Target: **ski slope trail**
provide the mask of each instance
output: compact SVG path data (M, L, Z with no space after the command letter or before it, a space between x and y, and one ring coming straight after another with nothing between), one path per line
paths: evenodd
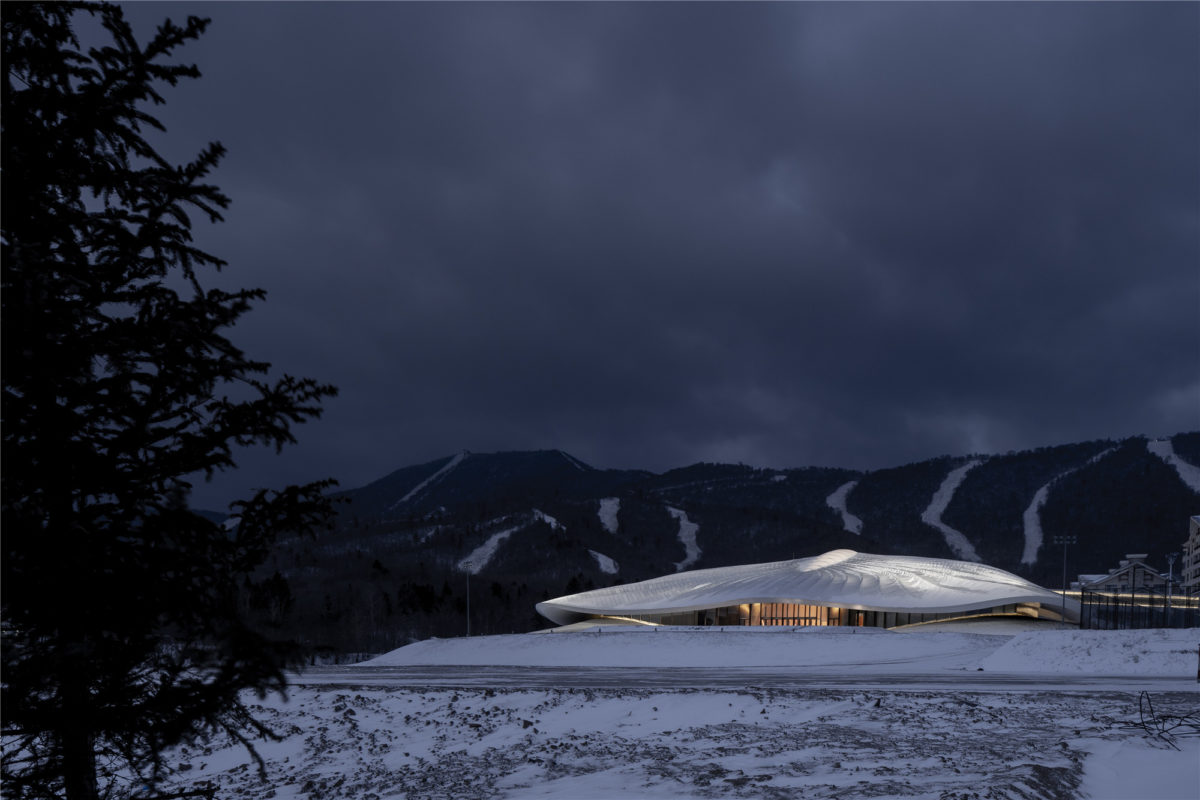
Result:
M979 562L982 560L964 534L944 523L941 518L968 472L984 462L980 459L975 459L951 471L935 493L930 504L921 515L922 521L940 531L947 544L957 557L963 560Z
M570 464L582 472L586 472L592 469L567 453L559 449L558 453Z
M1166 463L1174 468L1182 481L1195 493L1200 494L1200 468L1185 461L1176 454L1170 439L1152 440L1147 442L1147 449Z
M1058 481L1083 468L1094 464L1114 451L1115 447L1109 448L1094 456L1082 465L1067 470L1057 475L1037 490L1032 501L1023 514L1024 549L1021 560L1021 564L1032 565L1036 563L1038 554L1044 542L1044 535L1040 520L1040 511L1047 501L1051 487Z
M667 507L668 512L679 521L678 537L685 549L685 559L675 564L676 571L680 572L689 568L698 561L701 551L697 542L698 524L690 521L684 511L671 507Z
M594 550L589 549L589 553L596 561L599 569L606 574L615 575L619 572L619 564L611 558Z
M863 524L862 520L848 511L846 503L849 494L858 484L858 480L852 480L840 486L826 498L826 504L841 515L844 529L852 534L861 535Z
M521 529L525 525L517 525L506 528L491 535L487 540L458 562L457 569L461 572L468 572L472 575L478 575L489 563L499 546L515 532Z
M535 519L545 522L553 528L559 530L566 530L565 526L555 518L535 508L532 512Z
M389 511L395 510L399 506L411 500L433 483L443 478L470 455L466 450L455 456L440 469L416 485L406 494L389 507Z
M456 568L461 572L469 572L473 575L479 574L488 564L501 544L514 533L537 521L543 522L558 530L566 530L565 526L555 518L537 509L534 509L529 513L532 519L505 528L493 534L482 544L477 547L457 563ZM503 517L493 521L494 524L511 518Z
M620 504L620 498L614 497L602 498L599 502L598 516L601 523L605 530L612 534L618 533L619 528L618 515Z

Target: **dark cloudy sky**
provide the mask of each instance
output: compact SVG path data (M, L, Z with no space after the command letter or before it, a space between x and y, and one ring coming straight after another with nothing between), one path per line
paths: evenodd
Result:
M198 230L201 244L231 262L222 281L267 288L270 298L231 332L236 343L287 371L336 383L342 392L282 457L249 453L240 472L196 488L197 505L219 507L247 488L331 476L354 488L400 467L467 450L561 448L596 466L665 469L707 459L774 467L817 465L878 468L947 453L998 452L1087 439L1200 430L1200 3L828 4L143 4L126 7L143 33L163 17L198 13L214 20L207 35L179 53L205 75L166 94L167 149L181 159L215 138L230 150L214 180L234 199L226 224Z

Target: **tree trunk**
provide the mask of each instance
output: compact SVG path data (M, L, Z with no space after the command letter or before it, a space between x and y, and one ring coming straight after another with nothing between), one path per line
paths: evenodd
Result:
M99 800L99 796L96 772L96 760L93 737L89 731L74 727L61 733L62 751L62 765L66 800Z
M76 681L68 681L61 687L64 713L62 728L58 733L61 750L65 800L99 800L94 733L87 699L87 687Z

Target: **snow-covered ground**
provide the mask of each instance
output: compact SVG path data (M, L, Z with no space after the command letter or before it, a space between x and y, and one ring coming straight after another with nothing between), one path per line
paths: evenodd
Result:
M1023 633L1016 636L979 661L986 671L1012 673L1075 674L1101 674L1139 676L1200 676L1200 630L1149 629L1132 631L1068 630Z
M177 787L211 781L221 797L394 799L405 798L919 798L1147 800L1200 797L1200 738L1176 738L1174 745L1127 725L1140 721L1138 692L1121 688L992 690L756 686L748 683L724 687L632 688L379 685L299 686L287 701L270 697L256 710L283 738L260 746L267 772L260 778L240 747L228 741L176 753ZM1026 632L1014 636L777 629L750 633L707 629L640 630L436 640L411 645L357 667L362 673L415 663L544 665L597 658L649 667L707 656L704 665L770 662L788 654L800 668L842 663L838 670L883 675L934 669L967 677L979 667L1025 673L1085 671L1113 676L1178 675L1152 697L1157 715L1200 714L1200 695L1194 688L1200 630L1111 632L1080 631Z
M486 643L480 638L434 639L418 642L379 657L363 665L381 667L443 665L593 667L730 667L753 666L790 667L866 667L870 672L909 671L920 660L923 670L976 668L981 651L991 652L1010 640L1005 636L960 633L899 634L876 628L688 628L643 626L617 628L597 626L570 634L547 633L486 637Z
M919 625L902 632L866 627L730 627L696 628L669 626L574 626L570 635L549 631L530 634L424 640L364 662L361 667L429 666L434 665L562 667L747 667L836 668L841 672L867 675L990 672L1009 674L1120 676L1132 679L1153 676L1195 680L1200 659L1200 629L1157 629L1126 631L1012 629L1015 633L922 632Z

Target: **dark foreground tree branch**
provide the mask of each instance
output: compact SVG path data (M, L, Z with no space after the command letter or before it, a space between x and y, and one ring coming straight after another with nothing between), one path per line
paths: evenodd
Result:
M219 731L249 740L267 733L239 699L244 690L283 691L292 646L267 639L239 617L237 591L280 533L309 531L329 522L328 481L261 493L233 507L232 525L219 526L188 509L189 476L232 468L237 446L256 444L280 448L294 441L291 427L317 417L334 388L308 379L268 377L269 364L247 358L223 333L264 294L260 289L228 292L203 288L204 273L225 263L193 245L191 215L219 222L229 200L205 179L225 151L211 143L190 164L171 165L145 137L162 127L147 109L164 101L158 88L200 75L194 66L168 63L174 49L202 34L208 21L191 17L182 27L166 21L147 45L138 45L118 6L90 4L13 3L3 12L3 520L3 685L4 789L7 797L88 800L152 788L164 773L163 749ZM84 52L71 27L77 14L100 21L110 43Z

